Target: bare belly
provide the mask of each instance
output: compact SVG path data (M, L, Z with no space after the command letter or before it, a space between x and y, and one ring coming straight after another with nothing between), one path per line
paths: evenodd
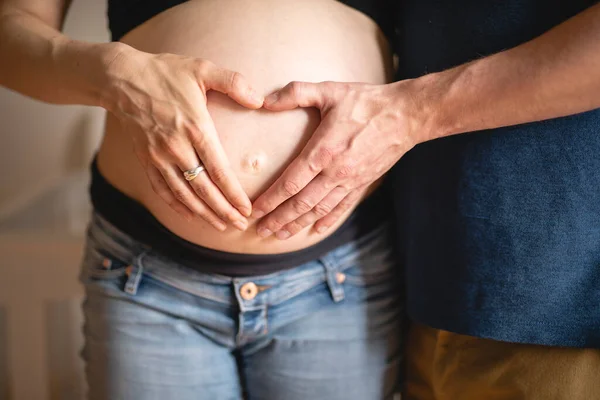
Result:
M241 72L255 85L269 92L295 80L314 82L330 80L336 81L384 83L388 80L391 62L384 39L373 21L361 13L333 0L193 0L163 12L127 34L122 41L140 50L152 53L174 53L207 59L222 67ZM312 134L319 122L319 113L313 109L301 109L277 113L261 110L246 110L219 93L208 92L208 106L223 145L238 178L252 200L271 184L298 153ZM287 241L279 241L274 238L261 239L256 235L253 220L247 232L240 232L231 227L221 233L200 220L190 223L178 216L154 193L134 153L131 139L111 114L107 114L105 136L98 155L99 169L106 179L118 189L141 203L168 229L184 239L203 246L225 251L251 253L280 253L305 248L321 240L336 229L322 235L309 228Z

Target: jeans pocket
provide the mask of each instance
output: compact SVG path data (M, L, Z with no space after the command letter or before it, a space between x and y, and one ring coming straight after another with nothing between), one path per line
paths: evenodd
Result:
M399 268L392 249L385 246L377 246L370 251L361 254L345 266L341 272L345 275L345 283L356 286L376 285L382 283L394 283L399 273Z
M130 264L126 261L119 258L112 254L109 249L104 248L97 243L92 238L88 237L84 252L80 277L82 281L99 280L108 280L121 278L127 274L127 270Z
M386 282L392 282L399 273L398 262L396 255L387 232L384 231L357 247L351 252L345 256L340 269L343 273L348 284L362 286L376 284Z

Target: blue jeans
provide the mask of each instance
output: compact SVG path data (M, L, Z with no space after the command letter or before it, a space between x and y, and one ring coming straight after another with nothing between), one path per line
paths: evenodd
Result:
M85 360L90 399L113 400L320 400L372 400L391 399L397 381L401 351L401 293L395 278L398 268L392 257L387 227L382 227L352 243L345 244L318 259L292 269L264 276L237 278L201 273L178 264L153 251L120 231L96 214L90 226L81 277L87 295L83 306L85 317L85 346L82 353Z

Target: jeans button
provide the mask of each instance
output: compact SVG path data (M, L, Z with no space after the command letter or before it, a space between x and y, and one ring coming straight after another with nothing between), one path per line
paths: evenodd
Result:
M258 293L258 289L255 283L251 282L248 282L241 286L240 290L240 294L243 299L246 300L251 300L255 298Z
M336 274L336 281L340 284L344 283L344 282L346 279L346 275L344 273L338 272Z
M112 265L112 260L108 258L104 258L102 262L102 265L104 269L110 269Z

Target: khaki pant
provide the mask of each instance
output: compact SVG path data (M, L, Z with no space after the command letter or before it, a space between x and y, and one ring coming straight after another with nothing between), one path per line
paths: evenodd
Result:
M403 400L560 400L600 400L600 350L552 347L507 343L461 335L416 324L412 324L406 345L406 389Z

